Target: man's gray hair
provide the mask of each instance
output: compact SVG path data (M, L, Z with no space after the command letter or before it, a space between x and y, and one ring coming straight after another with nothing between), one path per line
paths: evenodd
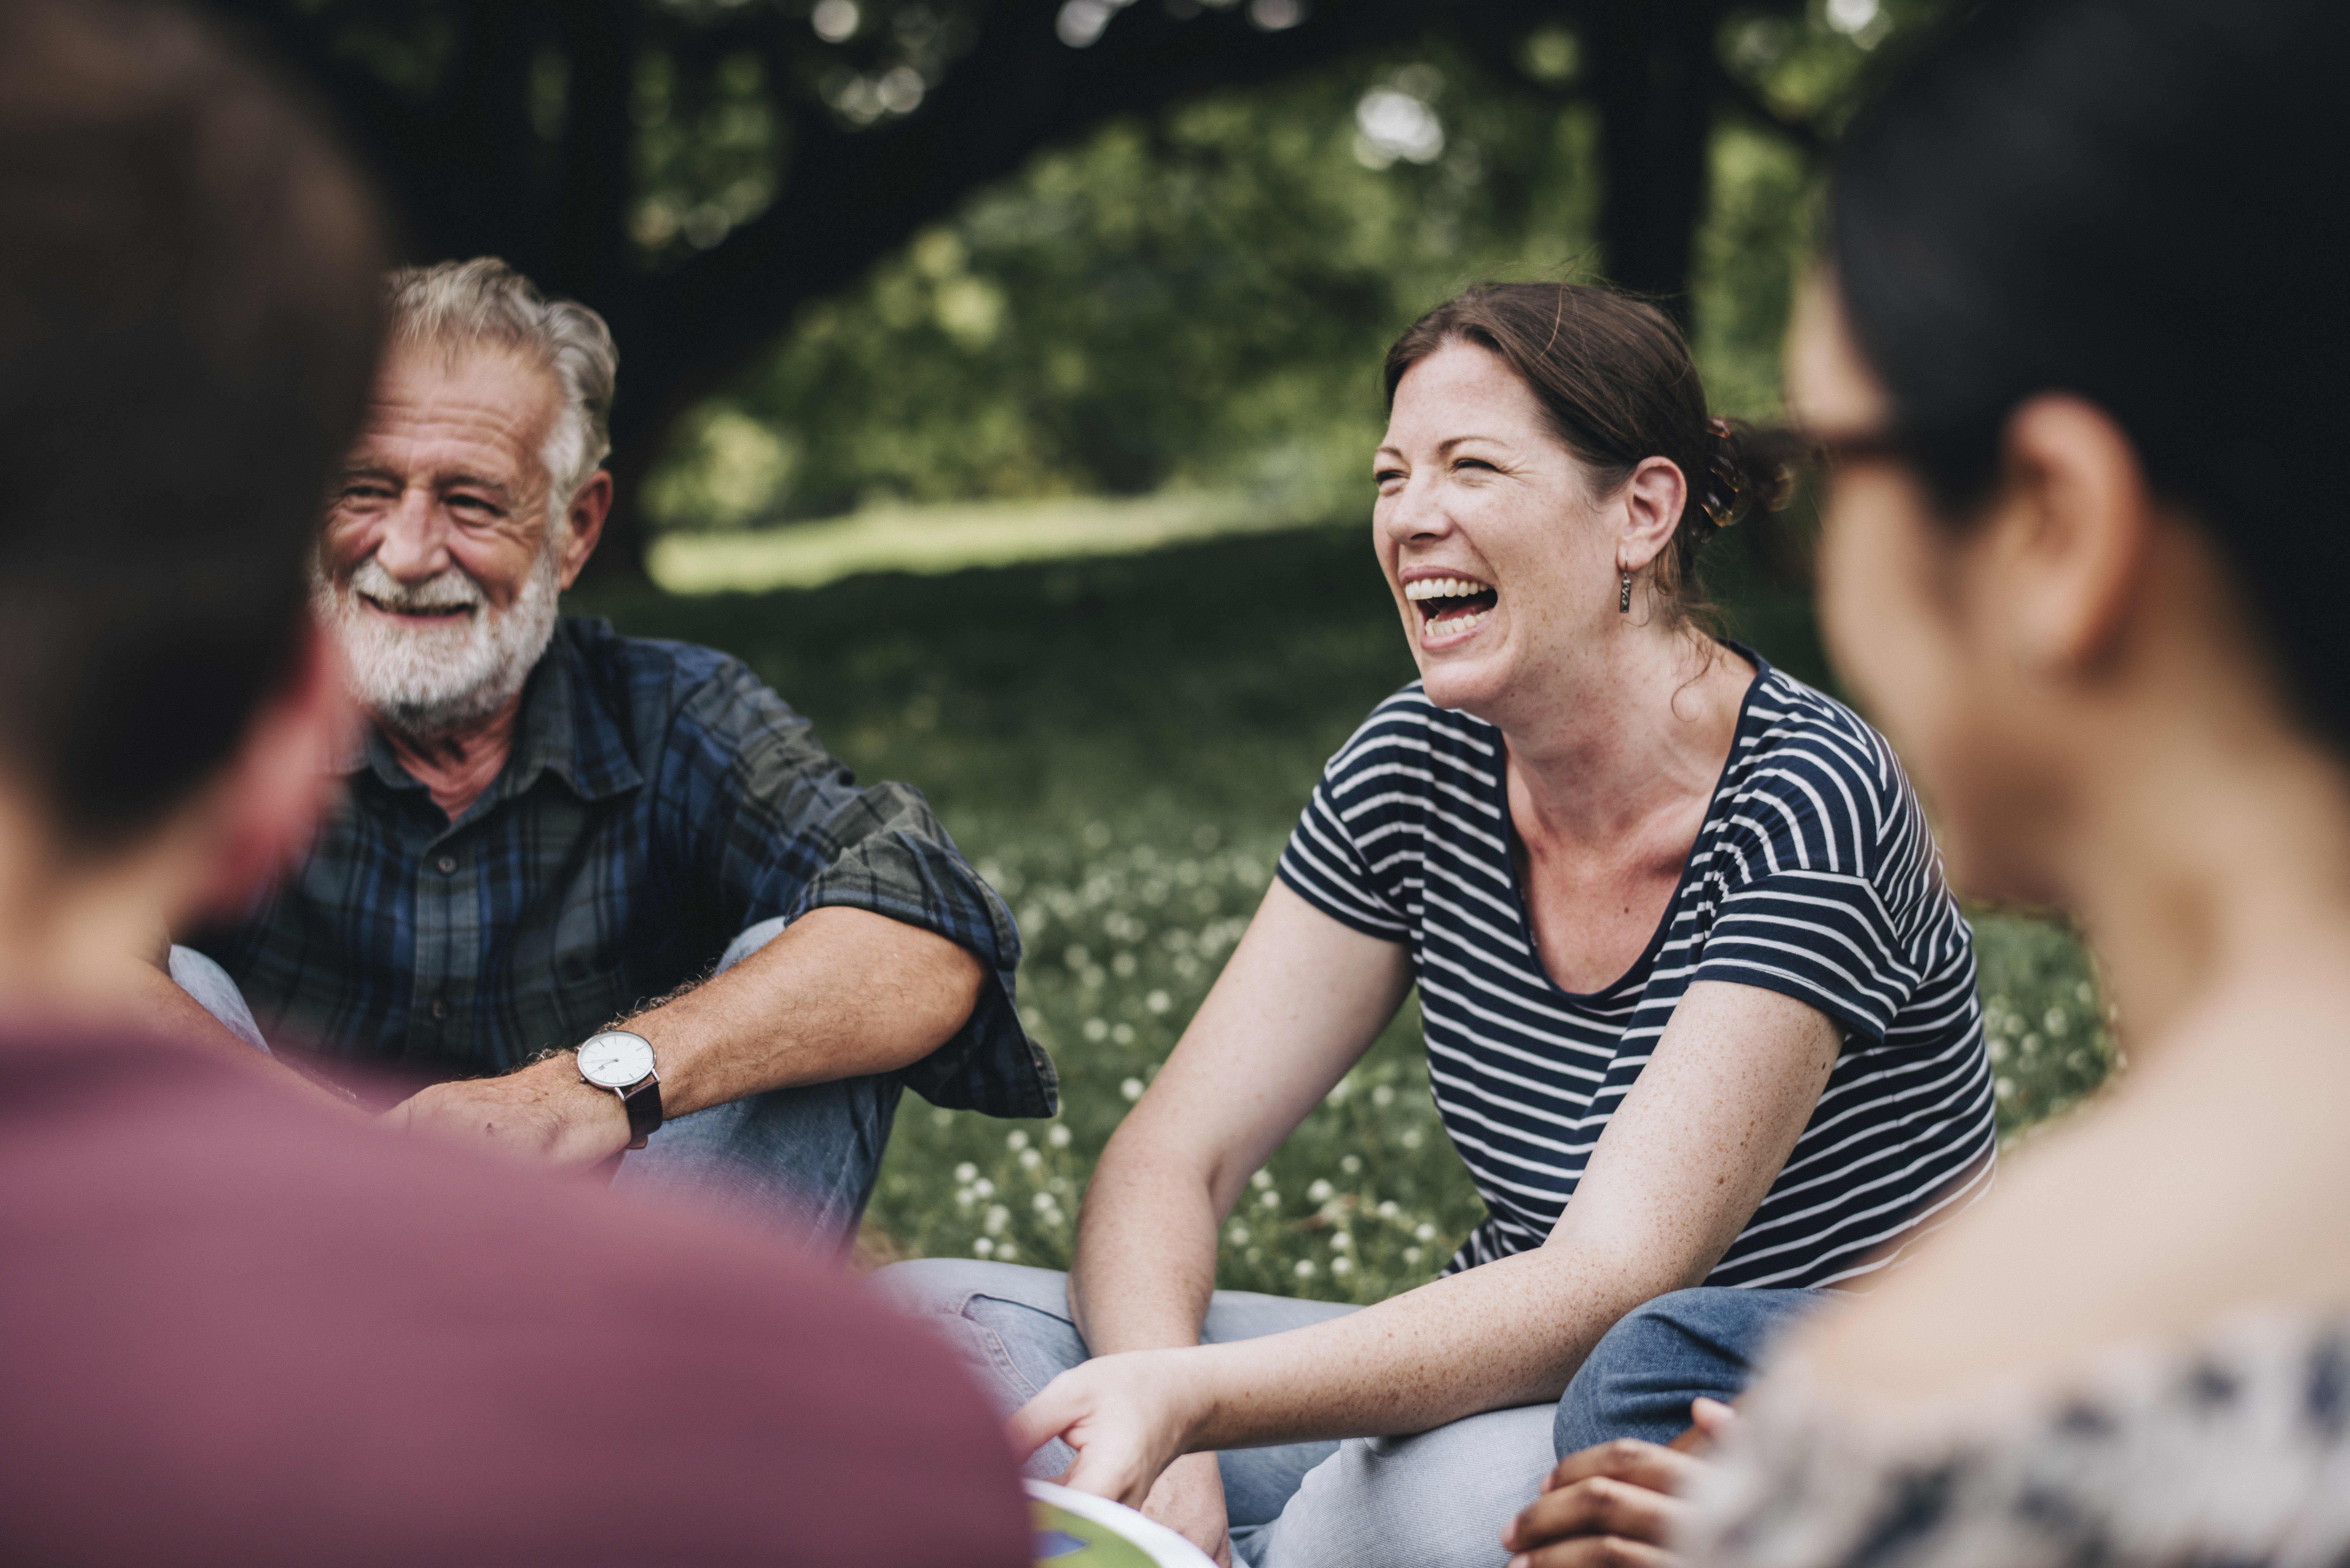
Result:
M610 452L609 421L617 378L618 351L605 321L593 310L570 299L548 299L532 282L498 257L481 258L393 271L385 279L390 345L438 345L454 348L479 342L501 343L521 350L542 364L555 378L563 395L564 409L542 453L551 484L551 527L559 534L565 526L569 503Z

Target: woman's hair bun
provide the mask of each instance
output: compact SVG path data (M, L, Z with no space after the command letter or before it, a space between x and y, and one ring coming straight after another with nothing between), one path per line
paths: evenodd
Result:
M1728 528L1747 515L1758 505L1770 512L1784 508L1793 493L1795 473L1794 443L1775 434L1760 431L1743 422L1712 416L1706 421L1710 440L1699 504L1715 529Z

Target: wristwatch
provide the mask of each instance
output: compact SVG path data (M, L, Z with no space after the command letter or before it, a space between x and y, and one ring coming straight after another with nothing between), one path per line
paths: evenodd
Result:
M653 1046L644 1036L624 1030L611 1030L597 1033L576 1048L577 1065L583 1082L615 1092L625 1106L632 1140L627 1147L632 1150L645 1147L649 1136L661 1126L663 1114Z

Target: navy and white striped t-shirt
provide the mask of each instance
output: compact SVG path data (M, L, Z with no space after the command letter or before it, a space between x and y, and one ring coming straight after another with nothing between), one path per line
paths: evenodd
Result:
M1759 670L1745 695L1731 754L1669 910L1642 958L1616 983L1587 996L1561 991L1541 965L1514 870L1502 732L1483 722L1434 706L1416 681L1383 702L1329 763L1279 864L1282 879L1316 908L1359 931L1408 945L1416 967L1434 1101L1489 1210L1450 1265L1455 1271L1541 1245L1572 1197L1591 1151L1691 982L1709 979L1783 992L1819 1009L1845 1030L1844 1047L1813 1116L1757 1211L1706 1281L1716 1286L1821 1286L1877 1268L1987 1189L1995 1146L1991 1085L1981 1030L1970 932L1943 881L1940 858L1916 798L1886 742L1847 709L1741 649Z

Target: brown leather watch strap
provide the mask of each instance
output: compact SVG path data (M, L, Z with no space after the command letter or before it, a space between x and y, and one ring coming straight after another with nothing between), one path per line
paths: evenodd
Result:
M619 1093L627 1113L632 1140L627 1147L631 1149L643 1149L650 1134L662 1125L663 1116L658 1073L650 1074L638 1084Z

